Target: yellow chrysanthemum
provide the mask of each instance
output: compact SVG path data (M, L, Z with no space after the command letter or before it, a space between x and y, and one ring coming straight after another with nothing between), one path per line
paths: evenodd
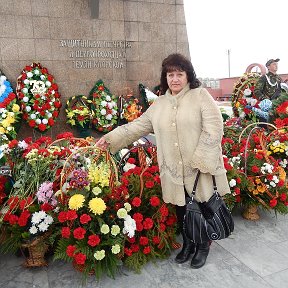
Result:
M104 212L106 208L106 204L105 203L101 198L96 197L89 201L89 204L88 204L91 211L93 213L96 215L98 214L99 215L103 214L103 212Z
M0 134L4 134L6 130L2 127L0 127Z
M85 201L85 197L81 194L76 194L72 196L69 200L69 208L72 210L77 210L83 207L84 201Z
M88 179L93 183L94 183L103 188L109 186L110 172L111 174L110 169L107 163L102 163L98 164L94 164L90 165L88 175Z
M18 104L13 104L12 109L13 112L19 112L20 110L20 108Z

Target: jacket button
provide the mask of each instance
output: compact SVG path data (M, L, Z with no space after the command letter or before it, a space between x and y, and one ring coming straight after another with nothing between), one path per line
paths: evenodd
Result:
M172 123L172 126L176 126L176 123Z
M178 145L178 143L173 144L177 147Z
M182 163L182 161L177 162L181 165Z
M178 108L175 106L172 108L175 110Z

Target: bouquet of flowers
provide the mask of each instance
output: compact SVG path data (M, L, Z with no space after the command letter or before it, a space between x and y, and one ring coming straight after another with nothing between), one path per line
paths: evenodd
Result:
M0 144L6 143L8 139L15 139L17 134L15 127L15 125L19 120L21 112L20 111L20 107L16 101L16 96L13 92L13 90L10 83L4 75L0 75Z
M2 209L3 217L3 223L8 229L7 233L11 237L7 237L3 242L1 246L1 251L5 253L10 252L15 252L24 245L32 242L36 238L50 231L51 231L57 209L56 208L58 202L54 194L52 182L43 182L40 186L37 192L26 197L10 196L6 206Z
M37 129L43 132L47 130L55 124L55 121L59 114L60 108L61 108L60 95L58 91L58 87L53 76L49 74L47 68L42 67L39 63L33 63L29 66L26 66L18 78L17 85L17 96L21 104L21 109L23 113L23 119L26 120L30 127Z
M128 196L127 191L121 191L116 189L117 179L117 171L113 161L106 152L96 150L92 147L85 147L79 149L77 153L71 155L72 157L68 158L63 170L64 183L62 187L63 199L61 211L58 216L58 221L61 229L57 246L55 253L55 259L62 259L69 262L73 262L74 267L84 273L84 275L93 274L99 279L104 272L113 278L120 267L123 254L125 235L134 236L136 226L135 222L128 213L131 208L126 199Z
M131 208L130 214L136 223L136 230L134 238L128 235L125 244L124 255L124 262L126 266L138 272L141 270L141 267L151 260L159 258L164 258L168 256L173 248L179 248L175 240L176 234L176 227L177 219L175 213L174 205L165 204L162 199L161 187L159 173L159 169L157 165L156 152L156 148L147 146L131 147L128 155L126 150L121 152L126 160L122 164L124 172L121 179L121 186L117 189L124 193L128 193L129 197L128 202Z
M92 123L92 127L101 132L108 132L112 130L117 124L118 120L118 109L116 97L112 95L108 88L105 86L102 80L98 80L90 92L90 99L92 102L91 108L94 113Z

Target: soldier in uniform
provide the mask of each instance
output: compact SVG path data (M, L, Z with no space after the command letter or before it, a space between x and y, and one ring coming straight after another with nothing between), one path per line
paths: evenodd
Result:
M267 61L266 66L268 70L267 74L261 76L256 84L255 88L254 93L257 99L261 101L265 99L273 100L277 98L280 94L281 90L281 88L280 84L282 81L281 77L276 74L278 67L279 58L275 59L271 59Z

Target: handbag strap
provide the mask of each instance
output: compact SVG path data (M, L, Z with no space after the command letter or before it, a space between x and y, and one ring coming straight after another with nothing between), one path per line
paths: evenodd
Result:
M194 197L196 193L196 190L200 176L201 173L200 170L198 170L195 180L191 196L192 202L194 198ZM213 186L214 193L218 195L218 191L216 183L215 175L210 175L212 176Z

